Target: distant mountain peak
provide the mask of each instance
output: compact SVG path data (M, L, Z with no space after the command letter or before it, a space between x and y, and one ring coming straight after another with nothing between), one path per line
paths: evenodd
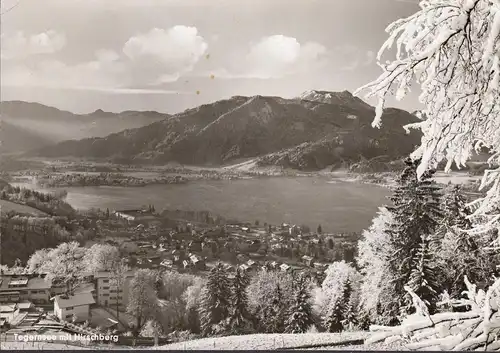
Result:
M319 90L307 90L296 99L310 101L321 103L330 104L351 105L355 104L356 106L361 107L365 109L374 109L370 105L359 98L354 96L350 91L346 90L338 92L325 91Z
M298 98L307 100L330 99L334 99L335 97L339 98L343 97L344 98L354 98L354 97L350 91L346 90L340 92L336 92L319 90L308 90L301 94Z

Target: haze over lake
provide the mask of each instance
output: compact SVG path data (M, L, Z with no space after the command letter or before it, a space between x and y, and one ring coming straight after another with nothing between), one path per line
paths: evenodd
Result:
M326 232L343 232L360 231L368 227L379 206L388 204L389 189L372 185L338 181L320 177L299 177L297 178L275 178L210 181L200 181L179 185L152 185L144 187L64 187L68 192L66 200L74 207L80 209L98 208L111 210L137 208L143 205L153 204L158 211L163 209L200 210L207 210L227 218L253 222L257 220L274 224L286 223L305 224L315 229L319 223ZM26 184L14 184L21 186L34 187Z

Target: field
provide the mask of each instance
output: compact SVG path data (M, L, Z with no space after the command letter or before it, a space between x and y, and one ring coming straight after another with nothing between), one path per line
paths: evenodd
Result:
M29 206L19 204L4 200L0 200L0 212L5 213L10 211L14 211L20 213L33 215L42 217L47 215L47 214L41 211L36 209Z

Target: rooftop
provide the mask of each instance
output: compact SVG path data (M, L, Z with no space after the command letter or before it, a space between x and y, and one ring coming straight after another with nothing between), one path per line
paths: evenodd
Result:
M14 312L16 311L18 307L17 304L6 304L4 305L0 305L0 313L9 313Z
M8 275L4 274L0 276L0 292L17 290L20 289L31 289L35 290L50 289L52 286L52 281L45 279L45 276L31 275Z
M87 292L86 293L82 293L71 296L65 297L59 295L55 297L55 302L58 306L60 308L65 308L78 306L94 304L96 302L95 301L91 293Z

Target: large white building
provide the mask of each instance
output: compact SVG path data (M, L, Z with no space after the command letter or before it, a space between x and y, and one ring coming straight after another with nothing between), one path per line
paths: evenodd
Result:
M120 288L116 288L118 287L112 277L112 273L108 272L97 272L94 276L96 283L96 300L99 305L108 307L111 306L116 307L118 301L118 306L126 306L128 302L128 290L130 281L134 276L135 271L128 271L124 277Z
M72 321L76 315L77 322L85 321L90 319L90 305L95 304L95 300L90 292L84 292L86 293L81 293L70 296L61 295L57 295L54 299L54 315L58 318L63 321Z

